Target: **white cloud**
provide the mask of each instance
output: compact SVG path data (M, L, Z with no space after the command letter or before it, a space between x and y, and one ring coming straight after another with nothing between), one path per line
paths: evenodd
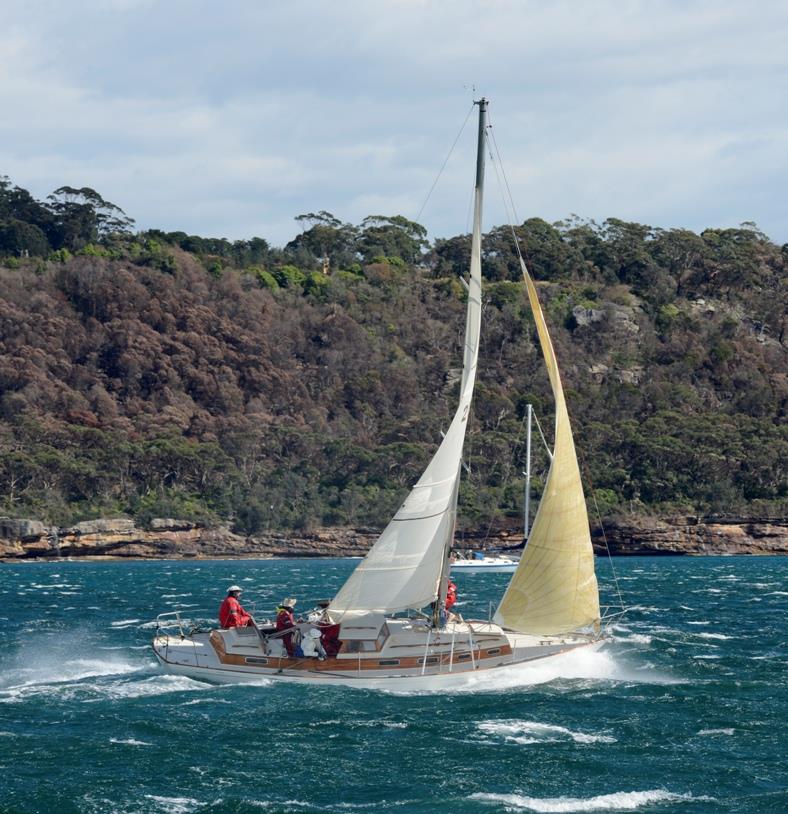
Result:
M93 186L136 218L139 225L236 238L258 234L281 246L296 234L295 214L322 208L354 223L375 212L415 216L470 105L472 82L492 97L491 117L520 216L564 217L571 212L601 220L608 216L696 229L754 220L777 241L788 241L786 206L788 111L788 10L783 3L713 2L469 2L300 2L286 6L242 1L220 8L215 3L75 0L72 4L7 2L0 10L0 169L41 197L62 184ZM434 235L452 235L466 229L474 135L471 123L421 219ZM505 216L494 182L488 196L487 225L502 223Z

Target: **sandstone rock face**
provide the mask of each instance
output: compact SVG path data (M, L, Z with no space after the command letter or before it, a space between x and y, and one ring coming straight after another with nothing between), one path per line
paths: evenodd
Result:
M150 520L149 526L152 531L184 531L194 529L197 524L191 521L168 518L154 518Z
M22 519L14 519L3 516L0 520L0 540L27 542L28 541L32 542L47 534L48 528L41 521Z
M597 554L606 554L605 539L611 555L729 555L740 554L763 555L788 553L788 521L780 520L741 518L713 518L682 517L660 520L623 521L606 527L604 537L599 529L591 535Z
M128 518L113 518L111 519L100 519L88 521L83 521L68 529L63 530L62 534L81 535L110 534L116 534L133 533L135 530L135 525L133 520Z
M274 557L362 557L379 535L376 529L334 528L300 532L271 532L250 539L234 534L227 528L201 528L188 521L161 519L148 529L139 529L127 518L84 522L67 529L55 529L33 520L13 520L0 517L0 558L8 560L67 557L103 557L156 559ZM613 556L662 555L788 554L788 520L740 518L712 518L683 517L656 520L639 518L607 524L603 535L599 528L591 533L596 554L606 556L608 548ZM490 534L465 534L457 540L455 548L482 549L513 547L522 541L522 532L515 527Z

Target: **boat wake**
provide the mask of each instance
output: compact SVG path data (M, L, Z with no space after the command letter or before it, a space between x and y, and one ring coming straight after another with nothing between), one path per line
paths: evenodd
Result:
M115 650L110 654L96 646L91 646L88 636L76 631L56 638L49 635L28 639L24 648L17 651L4 671L0 684L0 703L22 702L36 696L44 696L55 701L72 700L94 700L98 697L114 699L139 697L181 690L201 689L213 686L180 676L159 675L156 663L147 658L124 657Z
M496 806L502 806L504 811L511 812L525 811L550 813L627 811L633 811L644 806L651 806L655 804L684 801L710 801L709 797L697 797L687 794L680 794L659 789L643 791L619 792L586 798L571 798L567 797L549 798L537 798L514 794L494 794L478 793L471 795L471 799L487 802Z
M670 684L681 683L679 679L655 671L652 667L631 665L609 648L601 651L580 648L571 652L543 660L458 676L452 682L452 692L472 692L483 693L524 688L567 681L572 681L571 689L576 689L578 680L586 687L588 682L612 682L634 684ZM418 689L395 689L383 688L383 691L395 695L411 695L430 694L446 691L446 685L437 677L433 683L425 677Z

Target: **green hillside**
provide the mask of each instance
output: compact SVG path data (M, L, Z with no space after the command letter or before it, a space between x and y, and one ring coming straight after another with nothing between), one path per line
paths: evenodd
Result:
M467 270L468 235L428 243L424 228L401 217L371 217L355 227L324 212L299 217L304 232L284 248L272 248L262 237L238 242L156 231L132 234L133 221L91 189L62 188L44 203L0 178L0 513L62 523L127 512L142 522L153 516L229 521L242 533L320 525L384 525L440 441L456 403L465 291L457 276ZM603 514L708 513L785 516L788 502L788 461L785 247L776 246L751 223L736 229L663 230L617 220L550 224L534 218L516 229L551 325L585 475ZM525 405L531 401L550 440L551 401L509 229L491 230L484 243L485 296L480 375L466 449L470 472L461 494L461 526L474 528L520 515L523 485ZM539 454L534 470L544 476L547 456Z

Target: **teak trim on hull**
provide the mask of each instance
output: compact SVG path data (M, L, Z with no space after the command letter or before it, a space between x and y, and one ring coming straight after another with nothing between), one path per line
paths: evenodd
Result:
M331 672L356 673L362 671L387 669L393 667L404 669L414 669L424 666L425 656L394 656L379 658L372 658L360 654L353 658L344 658L328 657L322 661L315 658L286 658L274 656L249 656L227 653L222 636L216 631L212 631L209 640L221 664L226 665L250 667L262 666L275 670L301 670L311 672ZM500 645L495 647L458 650L453 653L431 653L426 656L426 668L438 669L452 665L463 665L483 662L489 659L496 659L496 665L502 657L512 656L512 648L508 645Z

